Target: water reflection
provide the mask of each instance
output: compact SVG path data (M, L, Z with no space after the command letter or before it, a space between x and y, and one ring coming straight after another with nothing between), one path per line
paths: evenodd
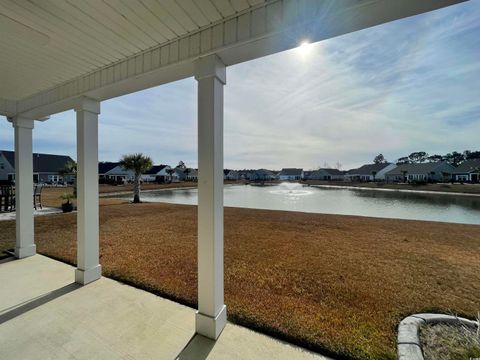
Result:
M304 187L300 184L292 183L285 183L274 186L256 186L242 185L225 187L224 194L224 206L280 210L365 216L376 217L410 219L476 224L480 224L480 197L473 197L458 195L446 195L414 192L407 192L337 188ZM196 189L181 189L179 190L164 190L156 192L146 192L142 193L142 199L146 201L186 204L196 204L198 192Z
M411 203L421 204L429 206L433 205L436 206L446 206L455 205L476 210L480 210L480 197L472 197L461 195L449 195L425 193L411 193L396 191L382 191L351 189L355 196L383 201L392 201L390 202L401 201Z

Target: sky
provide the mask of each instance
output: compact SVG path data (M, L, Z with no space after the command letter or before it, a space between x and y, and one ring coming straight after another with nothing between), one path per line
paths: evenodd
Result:
M299 167L310 169L327 166L349 169L371 162L377 153L382 153L389 162L418 150L432 154L444 154L451 151L480 150L480 0L472 0L465 3L338 37L227 68L227 84L225 88L224 131L224 167L237 169ZM196 81L190 78L103 102L99 123L99 159L103 161L118 161L123 154L141 152L151 156L155 163L175 165L181 160L191 167L197 167ZM68 154L75 159L75 112L69 111L54 116L42 123L36 122L34 133L34 152ZM0 117L0 149L13 149L13 127Z

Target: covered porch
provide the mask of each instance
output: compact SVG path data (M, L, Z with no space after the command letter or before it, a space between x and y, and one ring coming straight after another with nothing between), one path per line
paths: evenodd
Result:
M160 305L146 306L128 338L134 339L144 326L150 326L153 334L165 331L165 359L179 354L195 333L216 341L225 328L224 334L211 351L231 351L242 342L236 341L222 350L222 344L237 327L227 325L227 307L224 303L223 275L223 93L227 80L227 67L296 47L303 41L313 42L461 2L456 0L393 1L389 0L303 1L222 1L202 1L201 9L193 2L184 2L183 7L172 1L164 8L155 2L129 2L129 6L115 1L108 6L102 2L82 3L80 9L68 3L35 5L35 10L13 3L0 4L0 28L5 37L0 44L1 52L0 113L12 123L15 133L16 233L15 257L22 261L0 264L2 281L13 289L7 297L2 297L3 319L0 330L6 334L22 333L19 329L31 328L31 335L12 338L4 345L12 352L19 349L33 355L39 350L47 353L71 324L77 322L86 325L72 340L71 347L95 353L95 343L105 335L115 305L121 308L134 303L128 295L120 295L110 304L110 295L125 286L103 278L99 255L98 166L98 125L102 102L115 97L193 76L198 82L198 310L195 315L191 310L157 299ZM76 112L78 173L77 266L75 270L37 255L34 241L32 142L35 121L46 121L57 113L72 109ZM139 351L134 354L125 353L119 336L98 346L107 351L119 351L116 356L139 358L159 349L149 334L138 340ZM34 346L37 334L55 320L56 326L44 345ZM173 308L161 322L151 322L152 317L162 316L162 306ZM112 322L111 330L122 331L126 326ZM12 315L33 307L19 317ZM101 327L97 332L89 333L96 325ZM243 345L241 351L250 350Z

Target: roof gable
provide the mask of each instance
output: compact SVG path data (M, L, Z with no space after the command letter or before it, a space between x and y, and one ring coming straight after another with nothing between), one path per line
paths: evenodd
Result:
M144 173L146 175L155 175L159 173L161 171L169 165L165 165L161 164L163 165L153 165L151 169Z
M352 175L373 175L373 172L377 173L379 172L388 166L392 164L390 163L380 163L376 164L366 164L357 169L353 169L348 171L347 174Z
M98 166L98 170L99 174L104 174L108 172L118 166L119 166L120 163L118 162L100 162Z

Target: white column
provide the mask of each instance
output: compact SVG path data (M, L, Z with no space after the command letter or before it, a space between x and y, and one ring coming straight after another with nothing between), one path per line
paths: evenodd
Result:
M77 268L75 272L75 281L84 285L101 278L101 267L99 263L99 214L98 191L98 115L100 112L100 102L85 97L79 99L75 107L77 119Z
M195 61L195 77L198 82L198 222L198 310L196 316L196 332L212 339L217 339L226 324L226 307L224 303L224 249L223 228L224 224L223 207L223 87L226 82L226 71L225 66L215 54Z
M36 251L36 246L34 243L34 226L33 203L33 164L32 141L32 131L34 127L34 120L19 116L12 118L15 136L15 179L16 227L16 236L15 257L22 258L35 255Z

